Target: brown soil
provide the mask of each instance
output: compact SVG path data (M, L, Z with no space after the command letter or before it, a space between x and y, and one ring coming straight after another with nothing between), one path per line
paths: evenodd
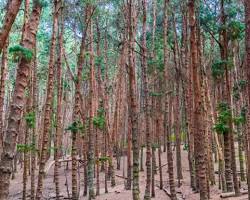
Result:
M108 186L109 193L105 194L104 191L104 173L100 173L100 196L96 197L96 200L132 200L132 191L125 190L124 184L126 179L122 178L124 173L126 178L126 158L122 156L121 161L121 170L116 170L116 174L122 177L116 177L116 186L112 188L109 181L108 183L109 187ZM182 151L183 178L181 188L176 188L178 197L179 199L192 200L199 200L199 194L192 191L190 187L190 179L189 172L187 155L187 151ZM66 163L63 163L60 169L60 186L61 190L62 198L63 199L68 197L67 188L67 182L69 193L71 190L71 172L70 167L66 171ZM15 176L15 179L11 181L9 200L15 200L22 199L22 169L17 168L19 169ZM53 180L53 167L51 167L48 173L44 182L43 199L54 199L55 195L55 192ZM170 199L164 191L159 189L159 172L155 177L156 182L156 186L155 190L156 196L154 199L161 200L168 200ZM167 188L169 190L167 167L167 154L163 152L162 155L163 174L164 188ZM218 184L210 187L211 191L210 194L212 200L219 200L221 192L218 188ZM143 199L144 192L145 188L145 179L146 175L144 170L144 172L140 172L140 183L141 199ZM83 169L84 168L80 167L80 178L81 182L80 189L80 199L87 199L87 197L83 197ZM239 197L226 198L229 200L242 200L247 199L247 195L243 195ZM246 188L246 183L242 183L242 188ZM28 184L28 188L30 188L30 181ZM217 166L215 166L215 170L217 170ZM123 167L125 170L123 173ZM28 190L28 196L30 191ZM176 167L173 168L176 169Z

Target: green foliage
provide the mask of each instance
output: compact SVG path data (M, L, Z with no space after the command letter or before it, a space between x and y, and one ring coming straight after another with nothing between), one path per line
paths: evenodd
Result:
M100 103L101 104L99 109L97 111L97 117L96 115L93 119L93 122L94 126L95 126L101 130L103 130L105 127L106 122L105 119L105 111L102 104L103 104L102 100Z
M244 90L245 89L247 84L247 80L239 80L238 85L241 90Z
M27 124L28 127L30 128L34 128L35 126L36 119L35 112L34 111L27 113L25 116L25 120Z
M71 91L70 86L70 84L65 80L63 80L63 86L64 90L69 91Z
M84 130L84 127L82 123L78 120L79 121L75 121L67 128L65 129L72 132L72 133L76 133L80 131L80 132Z
M110 157L106 156L102 156L104 157L100 157L98 160L99 162L104 163L108 161L110 161Z
M22 153L32 152L36 152L37 150L34 144L17 144L16 147L18 152L24 152Z
M47 7L49 4L47 0L35 0L43 7Z
M184 152L185 151L188 151L189 147L187 143L185 143L183 147Z
M163 94L162 93L154 92L149 92L149 96L156 97L161 97Z
M220 79L224 74L224 63L226 62L219 60L221 61L216 61L216 62L212 64L212 76L216 79Z
M240 114L240 116L233 117L235 118L233 119L236 126L238 126L244 123L245 121L244 116L243 118Z
M245 90L247 83L247 81L245 80L240 80L234 84L233 89L233 96L235 100L239 100L240 96L240 91L241 93L244 89Z
M233 119L236 126L238 126L246 123L246 111L247 111L245 106L243 106L239 115L239 116L234 117L234 119Z
M103 56L96 56L95 59L95 64L96 66L103 65L104 64L104 60Z
M202 27L205 31L209 30L209 31L214 33L218 31L218 23L216 23L216 11L212 9L204 4L201 4L199 17L200 23Z
M20 45L16 45L14 46L9 48L9 53L13 54L13 58L14 62L17 62L19 59L24 58L29 61L31 61L33 57L33 53L32 50L31 50Z
M212 65L212 74L213 78L217 79L221 79L223 77L226 67L229 69L232 68L233 64L231 60L216 60Z
M237 83L235 83L233 87L233 97L235 100L239 100L240 96L239 88Z
M154 148L154 150L160 147L161 146L157 143L152 143L151 146L153 150Z
M240 115L245 119L245 123L246 121L247 107L248 106L244 106L241 108L241 112Z
M244 27L245 29L244 24L237 20L238 21L234 20L230 22L229 23L227 28L228 32L228 35L231 40L234 40L241 39L243 35Z
M218 112L218 115L217 120L214 126L214 129L217 133L222 134L226 134L230 131L229 124L231 117L232 119L231 110L228 104L224 102L220 102L217 108Z

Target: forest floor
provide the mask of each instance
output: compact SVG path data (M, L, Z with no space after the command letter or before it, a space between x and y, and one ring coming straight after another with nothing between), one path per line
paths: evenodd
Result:
M132 200L132 191L125 190L124 184L126 179L120 177L123 177L123 166L126 170L126 158L122 156L121 161L121 170L116 170L116 186L112 188L110 185L110 181L108 181L108 189L109 193L105 194L104 187L104 173L100 173L100 196L96 197L96 200ZM190 187L190 179L187 154L187 151L182 151L182 159L183 179L181 182L181 187L177 188L177 195L179 200L185 199L186 200L199 200L199 193L194 193ZM68 199L67 185L66 182L68 182L68 187L69 193L71 190L71 170L66 170L66 163L63 163L59 171L60 175L60 185L61 193L64 198L61 199ZM22 199L22 171L20 168L16 174L14 180L11 180L9 200L17 200ZM44 200L55 199L55 189L53 179L53 167L51 167L48 172L45 179L44 183L43 198ZM152 199L163 200L171 200L168 196L164 191L159 189L159 172L155 177L155 192L156 196ZM167 167L167 153L163 152L162 155L162 161L163 183L165 189L169 190ZM210 187L210 199L215 200L219 200L221 192L218 188L218 185L214 185L216 186ZM146 172L140 172L140 190L141 200L143 198L145 187ZM80 168L80 178L81 182L80 187L80 199L87 199L87 197L83 197L83 168ZM248 200L247 195L243 195L238 197L227 198L227 200ZM247 188L246 183L242 183L242 189ZM30 188L30 182L28 182L28 188ZM215 178L219 179L218 178L217 173ZM177 166L174 166L175 171ZM28 190L28 194L31 192ZM116 168L116 162L115 165ZM177 180L176 183L177 186Z

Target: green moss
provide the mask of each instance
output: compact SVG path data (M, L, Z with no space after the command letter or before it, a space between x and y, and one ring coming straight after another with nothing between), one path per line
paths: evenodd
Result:
M18 61L20 58L24 58L29 61L31 61L33 57L33 53L32 50L31 50L20 45L16 45L14 46L9 48L9 53L13 54L13 57L14 61Z

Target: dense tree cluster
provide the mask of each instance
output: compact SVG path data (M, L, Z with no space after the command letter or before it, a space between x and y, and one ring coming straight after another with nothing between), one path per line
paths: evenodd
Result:
M218 193L223 197L236 197L247 194L250 189L250 152L250 0L234 0L51 0L1 0L0 5L0 53L1 57L0 92L0 199L47 199L53 194L55 199L95 199L119 185L119 179L123 180L124 188L121 192L132 190L128 198L133 200L157 198L157 188L165 193L166 197L172 200L185 199L183 194L187 189L191 195L188 199L217 199ZM48 173L53 174L52 192L48 190L46 183ZM21 192L17 194L11 188L18 185L14 180L21 180ZM188 172L184 169L187 162Z

